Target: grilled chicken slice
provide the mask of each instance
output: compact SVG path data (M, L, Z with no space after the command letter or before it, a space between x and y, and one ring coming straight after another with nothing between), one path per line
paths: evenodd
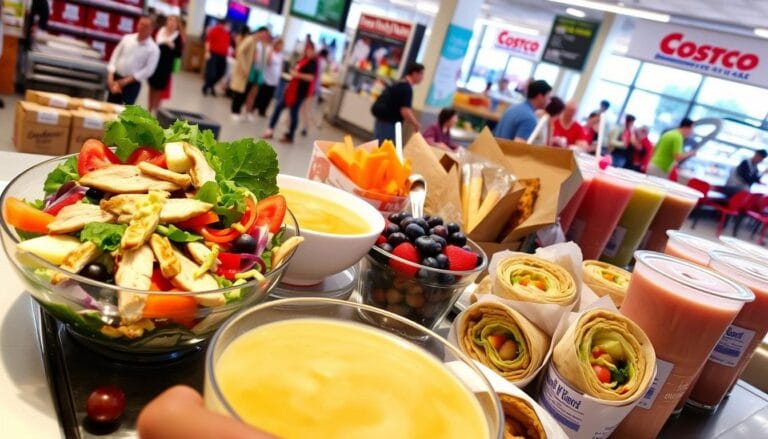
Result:
M171 279L171 283L178 288L188 291L194 292L214 290L218 288L218 284L214 278L208 272L196 278L195 273L199 271L200 267L177 250L174 250L181 264L181 272L176 276ZM221 293L210 293L208 294L198 294L194 296L198 304L207 307L216 307L226 304L225 296Z
M56 219L46 226L51 234L64 234L80 231L86 224L94 222L103 223L109 223L114 222L115 216L102 210L98 205L86 204L82 202L63 207L56 216Z
M184 149L187 155L192 162L192 166L189 171L192 180L192 184L197 188L202 187L204 183L211 181L215 181L216 173L210 166L201 151L197 148L191 145L184 143Z
M288 255L303 242L304 238L299 236L294 236L289 238L281 245L277 249L273 249L272 269L277 268Z
M181 270L181 265L168 238L161 236L157 234L153 234L150 239L150 245L159 264L162 273L165 278L171 278L179 274Z
M86 241L66 256L60 267L63 269L73 273L79 273L85 266L99 257L103 253L92 241ZM59 273L55 273L52 279L52 284L57 284L67 279L67 277Z
M187 250L196 264L203 265L210 257L212 250L204 244L200 242L190 242L186 244ZM217 262L213 262L215 263L211 266L211 270L215 270L217 266Z
M187 174L176 173L148 162L139 162L138 167L142 174L161 180L173 183L183 188L185 188L191 184L191 177Z
M165 224L173 223L183 221L208 212L214 205L196 199L176 198L171 198L166 200L160 213L160 223ZM117 222L124 223L129 222L138 204L147 200L148 195L138 194L123 194L114 196L107 200L102 200L100 205L102 209L118 216Z
M151 190L172 192L183 188L179 185L142 174L138 167L133 165L120 165L114 164L89 172L80 179L79 183L84 186L98 189L108 193L122 194L141 193L146 193Z
M147 197L145 201L136 204L136 209L124 234L121 241L121 249L126 250L139 247L145 244L158 226L160 219L160 213L166 201L165 197L168 193L157 191L152 191Z
M135 249L123 252L115 276L115 284L121 287L143 290L148 290L150 289L154 258L151 248L147 244ZM146 295L136 294L125 291L120 291L118 295L118 309L122 319L123 323L128 324L133 323L141 319L146 299Z

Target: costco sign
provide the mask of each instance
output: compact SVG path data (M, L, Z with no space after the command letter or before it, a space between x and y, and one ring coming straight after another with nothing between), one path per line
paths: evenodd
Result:
M758 39L677 26L642 21L638 21L627 53L628 56L721 78L739 81L762 87L768 87L768 43Z
M503 29L499 29L490 34L494 36L493 45L495 48L507 51L520 57L535 61L540 60L545 43L544 39L539 37L526 35Z

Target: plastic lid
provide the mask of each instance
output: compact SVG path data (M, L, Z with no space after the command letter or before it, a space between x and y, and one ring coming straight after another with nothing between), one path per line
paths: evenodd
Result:
M358 269L355 265L348 269L325 278L321 283L309 286L297 286L281 283L276 286L270 293L270 298L279 299L301 297L314 297L331 298L344 300L348 299L357 284Z
M691 249L699 251L703 254L707 254L711 251L715 250L726 251L730 250L725 246L717 242L675 230L668 230L666 233L669 238Z
M635 255L635 260L667 279L683 287L679 292L684 291L698 295L714 296L734 301L747 302L753 301L755 297L752 291L718 273L706 268L690 262L663 254L649 251L637 251Z
M744 253L753 258L757 258L768 262L768 249L760 246L731 237L722 236L718 239L730 248Z
M676 182L670 181L670 180L654 176L647 176L648 180L652 181L657 184L663 185L667 187L668 191L676 195L698 201L698 200L704 196L701 192L689 187Z
M768 262L760 260L734 253L731 249L727 251L714 250L709 253L710 257L710 267L727 276L732 272L744 278L743 282L756 282L764 284L768 284Z

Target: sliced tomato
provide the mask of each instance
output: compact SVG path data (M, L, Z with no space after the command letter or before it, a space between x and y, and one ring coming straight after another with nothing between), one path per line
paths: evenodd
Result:
M164 277L160 269L154 269L151 278L150 291L170 291L174 288L170 281Z
M60 200L47 210L47 214L48 213L52 215L57 215L61 209L67 206L77 203L85 197L85 193L75 193L61 200Z
M98 140L94 139L88 139L83 145L78 156L77 168L80 177L94 170L113 164L121 164L120 160L105 144Z
M236 253L220 252L218 255L218 259L220 263L220 267L224 269L234 269L240 272L241 262L241 255Z
M256 208L258 215L256 222L259 226L263 225L267 225L271 233L277 233L281 228L287 209L286 199L281 195L274 195L258 201Z
M163 168L167 168L166 157L162 151L149 147L139 147L128 157L127 164L136 165L141 162L148 162Z
M206 226L209 224L215 223L219 221L219 217L214 211L209 211L205 213L181 222L176 223L176 226L182 229L198 231L201 228Z
M246 202L247 208L245 212L240 220L240 224L242 225L244 229L248 234L256 223L257 218L258 214L257 206L251 197L246 197Z
M611 374L610 370L606 367L599 365L592 365L593 370L598 380L602 383L611 383Z
M235 275L241 272L240 271L239 269L229 269L219 266L216 271L216 274L227 279L231 281L235 279Z
M237 230L230 228L219 230L206 227L200 228L200 233L206 241L217 243L227 243L232 241L236 239L241 234Z
M45 234L49 233L47 227L48 224L55 220L55 216L37 209L31 206L22 200L14 197L9 197L6 201L3 207L3 215L7 223L23 231Z

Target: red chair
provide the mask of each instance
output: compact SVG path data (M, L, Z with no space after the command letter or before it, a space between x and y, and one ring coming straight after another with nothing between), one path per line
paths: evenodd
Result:
M764 244L766 235L768 232L768 195L764 195L759 197L757 202L750 209L746 211L746 214L755 221L755 227L753 228L751 237L754 237L761 225L760 236L758 242L761 246Z
M711 201L709 201L708 196L711 187L709 183L703 180L692 178L687 182L687 186L702 193L703 196L699 199L696 205L692 214L692 222L691 229L695 228L699 218L700 212L695 212L705 205L711 205Z
M723 206L716 204L708 204L720 213L720 219L716 233L719 237L728 220L733 216L737 217L743 214L746 208L753 200L753 194L747 191L740 191L733 195L729 200L727 205ZM734 236L736 235L738 223L734 226Z

